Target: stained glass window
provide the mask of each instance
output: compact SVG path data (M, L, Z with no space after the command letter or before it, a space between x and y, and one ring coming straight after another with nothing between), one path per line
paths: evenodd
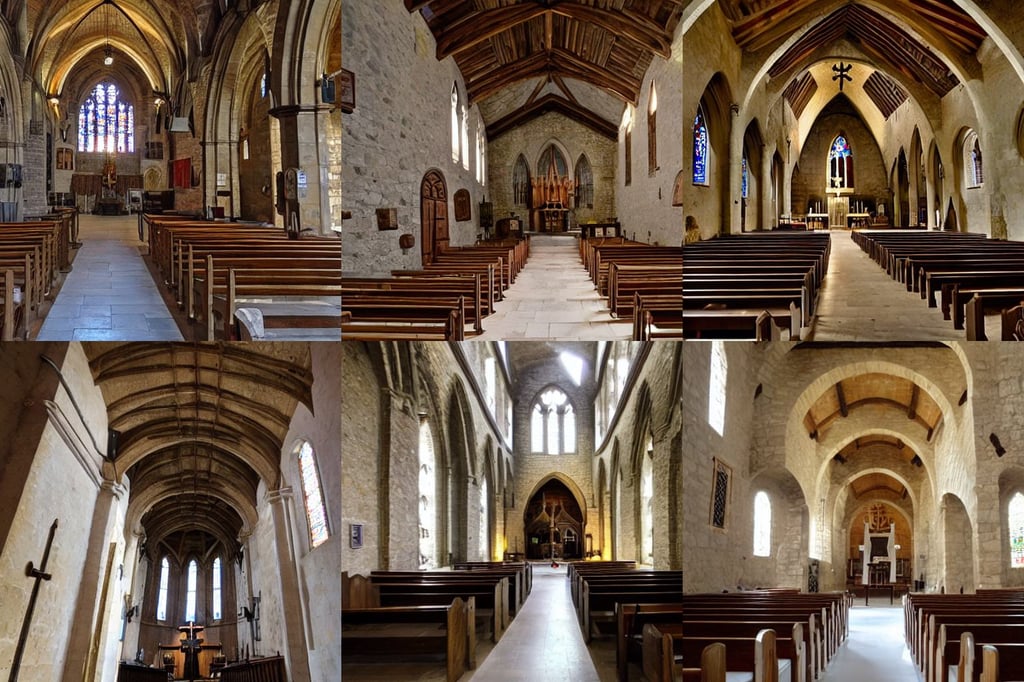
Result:
M134 106L120 99L120 93L115 85L99 83L79 109L79 120L78 151L100 153L135 153Z
M264 73L261 78L260 87L261 98L266 98L268 93L268 80L267 75L268 74Z
M1024 495L1018 492L1014 495L1009 504L1008 511L1008 521L1011 561L1011 567L1024 567Z
M693 132L694 145L693 166L693 184L708 185L707 163L708 149L708 132L703 113L699 108L694 121Z
M748 165L747 158L744 156L741 163L742 169L741 183L742 195L743 198L748 198Z
M531 452L555 455L576 452L576 428L574 410L565 393L551 386L538 396L533 408L531 420Z
M329 533L326 510L322 496L320 479L315 460L315 456L312 446L307 442L303 442L298 454L299 464L307 519L311 544L311 548L317 547L328 539Z
M973 188L981 186L984 180L982 154L979 143L977 134L972 130L967 133L964 140L963 155L964 161L965 183L967 188Z
M513 183L514 205L528 207L531 196L531 187L529 165L524 157L521 153L517 158L513 170Z
M437 483L436 478L436 461L434 453L432 431L425 417L421 422L419 438L419 477L418 481L419 509L418 521L419 525L419 566L420 570L435 568L437 551L435 533L437 517L436 498Z
M185 622L194 622L196 618L196 599L198 572L197 562L194 559L188 563L187 576L187 587L185 617Z
M218 556L213 562L212 571L212 616L214 620L218 620L222 618L222 593L221 560Z
M593 208L594 198L593 174L591 165L586 155L581 154L576 164L575 171L576 195L575 204L577 208Z
M157 610L156 614L157 620L164 621L167 619L167 600L169 577L169 562L167 557L164 557L161 562L161 569L158 596Z
M829 186L833 188L850 188L854 186L853 177L853 159L851 149L847 140L843 135L839 135L835 139L830 149L829 158Z

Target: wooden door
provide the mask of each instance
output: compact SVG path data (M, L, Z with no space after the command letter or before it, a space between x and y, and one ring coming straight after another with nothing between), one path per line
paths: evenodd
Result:
M433 262L435 255L447 249L449 241L449 233L447 203L447 192L444 177L439 171L433 170L424 175L421 185L421 222L422 230L421 249L423 265L427 265Z

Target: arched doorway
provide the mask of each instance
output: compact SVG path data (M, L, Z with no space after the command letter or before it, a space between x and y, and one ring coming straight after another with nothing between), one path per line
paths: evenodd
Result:
M524 524L527 560L539 560L555 558L562 559L577 559L583 557L583 531L585 523L585 513L576 497L566 484L557 479L551 479L538 489L531 498L524 513Z
M945 558L944 573L944 588L947 593L975 593L973 527L969 514L960 498L952 494L945 494L942 499L940 510L943 533Z
M431 263L437 254L446 250L449 242L449 232L447 202L447 191L445 179L441 172L437 170L430 170L424 177L421 184L421 224L422 228L421 243L422 261L425 266Z

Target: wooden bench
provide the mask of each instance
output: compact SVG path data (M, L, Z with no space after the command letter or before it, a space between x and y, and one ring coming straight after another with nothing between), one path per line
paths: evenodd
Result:
M683 338L683 298L681 294L661 295L641 294L637 291L634 295L633 316L633 340L642 341L670 338L670 339Z
M342 609L342 647L345 652L345 660L351 662L366 660L377 662L391 662L402 657L428 654L443 656L447 682L456 682L466 670L475 668L475 628L469 625L475 618L473 602L456 598L447 606L384 607L359 609Z
M394 340L398 339L439 340L464 341L465 315L465 305L463 297L432 300L429 304L421 299L413 299L396 296L385 299L378 298L370 299L349 295L342 298L342 313L349 312L349 322L342 322L342 338L354 340Z
M702 660L704 649L713 644L723 644L725 648L725 666L728 673L749 673L748 677L730 676L734 682L749 681L778 682L780 671L791 671L794 667L794 661L799 659L799 639L791 636L779 638L773 630L763 629L750 636L746 635L707 637L682 633L672 626L657 626L650 624L644 627L644 673L648 680L670 682L676 677L676 671ZM796 682L795 676L791 675L791 681Z
M1020 677L1020 671L1024 669L1024 644L1018 643L996 643L994 644L982 644L982 668L980 676L980 682L1007 682ZM1001 669L1007 671L1001 673Z
M174 676L161 668L153 668L143 665L130 663L122 661L118 667L117 682L171 682Z

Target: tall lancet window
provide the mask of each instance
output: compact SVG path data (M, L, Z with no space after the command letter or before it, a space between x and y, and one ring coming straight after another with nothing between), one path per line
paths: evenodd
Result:
M654 81L652 80L648 106L647 126L648 138L648 172L650 176L654 176L658 168L657 157L657 126L656 122L657 106L657 94Z
M965 184L967 188L974 188L979 187L984 183L983 160L978 137L975 131L971 130L965 135L963 148L963 152L965 179Z
M531 185L529 165L524 157L521 153L517 158L513 170L513 203L517 206L528 207L531 196Z
M323 498L320 478L312 446L308 442L304 442L299 449L298 456L310 541L310 549L315 548L324 543L329 537L329 530L326 510Z
M724 343L717 340L711 343L711 354L709 388L708 417L709 423L719 435L724 435L724 426L726 395L727 367L727 360Z
M419 479L418 483L419 501L418 510L419 532L419 569L437 568L437 550L435 533L437 524L437 496L436 463L432 432L428 419L421 420L419 446Z
M1008 511L1008 521L1011 561L1011 567L1024 567L1024 496L1019 492L1014 495L1009 504Z
M216 557L213 563L212 570L212 618L219 621L222 617L222 565L220 557Z
M641 477L640 515L641 521L641 550L640 563L653 565L653 539L654 535L653 522L653 501L654 497L653 474L653 439L649 436L646 443L645 451L642 456Z
M753 552L754 556L766 557L770 556L771 550L771 505L770 500L766 492L760 490L754 497L754 539Z
M160 578L159 583L157 604L156 617L158 621L167 621L167 606L169 579L169 561L166 556L161 560Z
M853 160L852 151L847 140L843 135L839 135L834 140L830 148L829 157L829 169L828 186L833 189L854 188Z
M460 145L459 112L459 98L457 86L453 83L450 100L451 104L450 113L451 137L451 151L453 163L458 163L459 159Z
M703 110L698 108L693 127L693 167L692 172L694 185L709 185L708 170L708 159L709 145L708 130Z
M575 204L576 208L593 208L594 198L593 172L590 162L585 154L581 154L575 166L575 175L576 191Z
M486 561L490 560L490 530L489 519L490 511L488 482L486 476L481 473L479 490L480 496L479 557L481 561Z
M195 558L189 562L187 570L187 584L186 597L185 622L194 622L196 619L197 599L198 566Z

